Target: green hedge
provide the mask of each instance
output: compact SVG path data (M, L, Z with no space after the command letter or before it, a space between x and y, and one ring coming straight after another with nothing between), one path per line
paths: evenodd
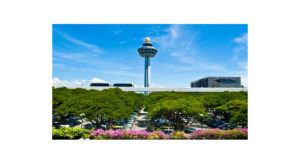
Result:
M55 129L53 126L52 133L52 139L76 139L85 138L89 138L90 133L89 130L80 128L63 127L62 127L58 129Z

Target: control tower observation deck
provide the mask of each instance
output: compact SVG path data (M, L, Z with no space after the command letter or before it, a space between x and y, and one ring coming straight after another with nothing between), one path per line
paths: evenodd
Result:
M138 49L138 54L139 52L140 56L145 58L145 62L144 77L144 87L149 87L150 85L150 58L155 56L157 52L157 49L153 47L152 43L150 42L150 38L146 37L148 38L145 38L145 42L144 42L142 47ZM146 94L148 93L146 92L145 92Z

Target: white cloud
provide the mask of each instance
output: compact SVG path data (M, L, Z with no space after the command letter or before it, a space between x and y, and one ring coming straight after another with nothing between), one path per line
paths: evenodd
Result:
M248 87L248 71L247 70L243 70L238 72L237 72L233 75L238 76L242 77L241 78L241 83L244 87Z
M61 79L60 81L57 77L55 77L52 79L52 83L54 86L57 85L61 83Z
M241 78L241 82L243 86L248 87L248 62L246 61L242 62L238 62L239 67L243 69L241 71L237 73Z
M105 82L107 81L97 78L92 78L92 80L90 80L94 83L98 83Z
M142 85L133 83L134 86L137 87L144 87Z
M62 64L57 63L53 63L53 67L58 68L64 68L64 65Z
M52 30L55 32L59 34L65 39L71 42L72 43L85 48L90 50L96 53L101 53L103 52L98 46L91 44L85 42L74 38L64 33L60 32L56 30Z
M228 70L222 65L218 65L220 64L210 62L205 59L201 59L201 57L198 50L197 49L197 45L195 45L196 41L195 40L198 36L198 32L196 31L191 32L190 30L186 30L183 25L172 25L167 29L165 30L166 34L161 36L153 36L152 38L152 42L157 44L159 49L159 52L165 53L174 58L181 63L185 64L184 65L178 66L170 66L174 68L176 67L177 70L193 70L197 69L215 71L221 71L225 72Z
M248 33L246 33L241 36L233 39L234 42L238 44L237 45L233 50L233 54L232 58L234 61L238 61L240 57L246 54L247 56L248 52L247 54L248 48Z
M76 80L72 81L64 80L60 80L59 78L55 77L52 80L52 86L57 87L81 87L88 86L93 82L105 82L107 81L97 78L93 78L90 80Z
M241 83L244 87L248 87L248 75L245 75L241 76Z
M176 39L177 38L179 34L178 35L180 28L179 30L179 26L177 25L173 25L168 29L170 33L171 39Z
M77 85L77 86L82 84L82 82L78 81L73 81L74 84Z
M54 51L53 54L54 57L60 60L60 62L63 61L68 60L66 61L71 61L75 62L89 65L104 64L108 65L111 64L101 59L99 55L92 53L85 52L71 53L67 53ZM54 64L53 66L55 66Z
M238 60L240 56L244 54L245 51L247 51L246 47L243 45L239 45L233 49L233 54L232 59L236 61Z
M58 34L63 38L73 44L75 44L71 46L67 47L66 46L64 51L53 51L53 57L54 61L64 62L66 61L74 63L74 62L82 64L93 65L104 64L108 65L109 63L104 61L99 54L100 54L104 53L101 48L95 45L84 42L54 29L52 31ZM72 67L71 66L71 69L69 65L64 65L64 67L60 66L58 63L54 63L53 66L54 68L67 69L71 70L72 71L86 71L86 68ZM80 66L84 66L82 65L77 65Z
M178 43L181 43L185 44L187 40L183 40L183 36L181 35L182 31L180 27L181 25L172 25L167 29L165 31L167 34L159 36L156 36L150 37L153 43L155 43L159 46L161 50L166 50L171 48L175 48L175 46L178 46ZM179 39L181 40L176 40Z
M78 83L76 82L72 82L65 80L60 80L59 78L55 77L52 79L52 86L56 87L60 87L64 86L67 87L74 87L78 85Z
M126 43L126 40L122 41L119 43L122 44Z
M234 42L239 43L248 43L248 33L246 33L241 36L234 39Z
M234 72L234 74L240 76L241 78L241 82L243 86L248 87L248 62L247 58L248 52L248 34L246 33L241 36L236 38L233 41L238 44L237 45L233 50L233 53L232 60L237 63L237 64L240 68L242 70L238 72ZM246 56L246 60L245 58Z

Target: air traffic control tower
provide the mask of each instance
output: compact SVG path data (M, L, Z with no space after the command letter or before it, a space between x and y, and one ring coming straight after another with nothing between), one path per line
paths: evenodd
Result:
M145 62L144 77L144 87L149 87L150 83L150 58L155 56L157 52L157 49L153 47L151 41L150 43L150 38L146 37L148 38L145 38L145 42L144 42L142 47L138 49L138 54L139 52L140 56L145 58ZM145 92L145 94L148 94L148 92Z

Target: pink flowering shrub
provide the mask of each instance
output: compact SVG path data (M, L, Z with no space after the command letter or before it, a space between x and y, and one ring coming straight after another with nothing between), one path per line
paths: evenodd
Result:
M240 129L227 130L213 129L197 130L192 133L191 132L190 139L248 139L248 129L238 128Z
M240 128L241 129L225 130L215 129L211 129L197 130L190 134L186 134L180 131L172 132L169 136L164 133L159 131L155 131L150 133L145 130L140 131L128 130L130 131L124 130L106 130L106 131L101 129L95 130L91 130L90 133L90 138L93 139L147 139L208 139L212 140L225 139L247 139L248 137L248 129L244 129Z
M150 136L150 132L149 134L146 130L139 131L129 130L130 131L122 130L105 130L107 131L100 129L96 130L91 130L90 133L90 138L93 139L147 139L148 136Z

